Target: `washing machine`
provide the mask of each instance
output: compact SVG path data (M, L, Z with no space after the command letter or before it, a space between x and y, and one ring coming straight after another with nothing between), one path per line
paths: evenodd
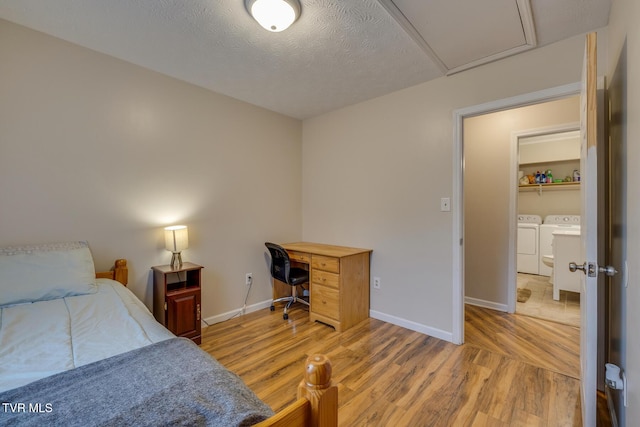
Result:
M518 218L517 245L517 272L532 274L539 274L539 262L540 258L539 249L539 228L542 222L540 215L526 215L520 214Z
M563 230L572 231L580 231L580 223L581 219L580 215L547 215L539 228L539 275L547 276L551 276L553 271L552 267L546 265L543 261L543 256L553 254L553 232Z

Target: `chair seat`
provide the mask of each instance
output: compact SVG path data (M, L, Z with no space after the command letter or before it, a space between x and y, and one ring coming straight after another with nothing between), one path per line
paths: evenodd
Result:
M294 267L290 269L289 282L290 285L295 286L309 282L309 272L301 268L296 268Z

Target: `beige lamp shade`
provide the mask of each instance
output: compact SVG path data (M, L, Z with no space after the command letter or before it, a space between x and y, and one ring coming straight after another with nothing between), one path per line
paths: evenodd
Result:
M188 228L184 225L177 225L175 226L165 227L165 249L173 253L171 265L182 264L181 251L188 248Z

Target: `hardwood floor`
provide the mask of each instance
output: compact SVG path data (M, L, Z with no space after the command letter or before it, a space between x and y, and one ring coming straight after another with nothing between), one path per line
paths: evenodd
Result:
M339 389L339 426L581 426L579 366L579 329L515 315L515 320L490 310L466 306L466 344L459 346L374 319L368 319L341 334L321 323L309 323L306 309L297 307L290 311L288 322L283 320L281 310L271 312L266 309L210 326L203 330L202 348L239 376L264 401L277 411L294 401L307 354L325 353L333 363L333 379Z
M509 314L485 309L467 304L465 310L465 342L469 345L475 345L526 363L577 379L580 379L580 337L579 328L533 317Z

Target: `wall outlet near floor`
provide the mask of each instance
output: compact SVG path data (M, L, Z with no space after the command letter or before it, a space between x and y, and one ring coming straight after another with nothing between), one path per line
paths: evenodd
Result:
M376 289L380 289L381 287L381 279L378 277L374 277L373 280L373 288Z
M253 278L252 273L247 273L245 278L245 282L246 286L250 286L252 284L252 280Z

